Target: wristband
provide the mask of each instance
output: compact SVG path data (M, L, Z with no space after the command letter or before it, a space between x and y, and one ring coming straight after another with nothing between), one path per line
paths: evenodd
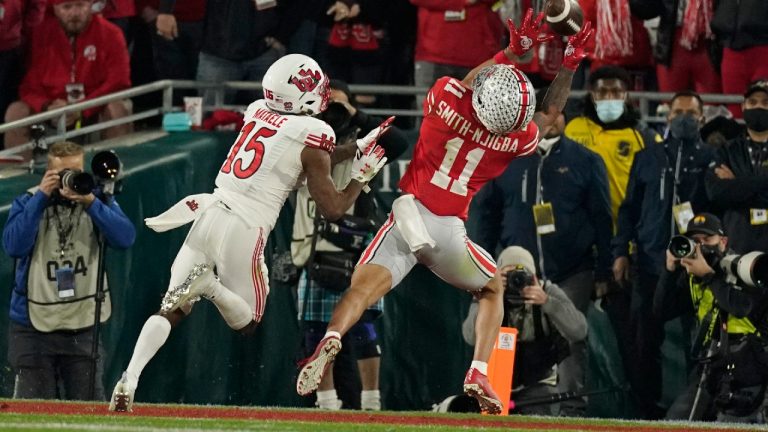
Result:
M496 64L514 65L515 63L506 55L505 50L500 50L493 58Z

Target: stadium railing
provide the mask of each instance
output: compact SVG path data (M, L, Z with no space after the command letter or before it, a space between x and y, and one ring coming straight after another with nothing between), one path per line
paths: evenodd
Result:
M42 113L0 125L0 134L13 129L48 122L55 122L56 132L45 137L47 141L67 139L100 131L113 126L130 123L183 109L173 105L175 90L212 90L214 94L214 104L202 107L205 113L217 109L243 110L245 106L224 104L224 92L236 90L261 90L261 84L257 82L246 82L238 81L219 83L212 83L182 80L161 80ZM111 102L137 97L161 91L162 97L160 106L150 108L125 117L98 123L72 130L66 130L65 114L106 104ZM649 123L662 123L666 120L650 112L652 104L668 101L674 93L646 92L630 92L630 98L637 102L642 121ZM429 89L422 87L391 85L350 85L350 89L353 93L360 94L414 96L425 94ZM413 109L369 108L366 112L377 115L393 115L409 117L422 117L422 110ZM705 103L718 104L728 104L741 103L742 95L705 94L701 97ZM23 145L0 152L0 158L19 154L32 148L35 143L31 141ZM570 99L584 98L585 90L571 91Z

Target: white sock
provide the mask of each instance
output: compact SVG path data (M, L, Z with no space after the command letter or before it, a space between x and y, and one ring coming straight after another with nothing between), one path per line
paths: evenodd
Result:
M337 393L335 389L330 389L332 390L318 391L316 392L317 400L320 401L334 400L338 399Z
M361 395L361 410L367 410L380 411L381 407L380 390L362 390Z
M488 366L487 362L484 362L473 360L470 367L476 369L483 374L487 376L488 372L487 373Z
M245 300L225 287L217 280L210 289L210 294L206 294L206 298L214 304L229 327L235 330L240 330L249 324L254 318L252 309Z
M327 331L324 336L324 338L331 336L333 336L339 339L341 339L341 336L339 332L333 331Z
M167 318L157 315L153 315L145 322L135 346L133 354L126 371L129 384L133 389L137 387L139 378L143 370L147 364L154 356L162 345L166 342L171 330L171 325Z
M342 403L338 398L336 390L332 389L333 390L319 391L317 393L317 406L322 409L333 410L340 410Z

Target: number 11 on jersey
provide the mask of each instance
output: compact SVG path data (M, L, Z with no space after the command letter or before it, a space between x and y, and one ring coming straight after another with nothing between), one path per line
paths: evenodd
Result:
M432 176L431 183L440 188L462 196L466 196L468 192L467 185L472 175L484 154L485 150L477 148L470 151L465 155L466 163L457 180L453 178L449 175L464 142L462 138L457 137L445 142L446 154L442 161L440 168Z

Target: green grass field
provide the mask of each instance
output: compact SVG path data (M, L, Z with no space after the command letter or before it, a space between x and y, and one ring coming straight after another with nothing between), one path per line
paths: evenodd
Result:
M295 431L299 432L348 431L380 432L387 431L534 431L615 431L619 432L630 431L730 431L759 430L755 425L714 424L671 422L635 422L615 420L555 418L516 416L502 417L467 414L440 414L428 412L384 412L378 413L345 411L333 412L305 409L138 404L133 413L108 413L105 404L66 402L0 400L0 431L196 431L205 432L228 431Z

